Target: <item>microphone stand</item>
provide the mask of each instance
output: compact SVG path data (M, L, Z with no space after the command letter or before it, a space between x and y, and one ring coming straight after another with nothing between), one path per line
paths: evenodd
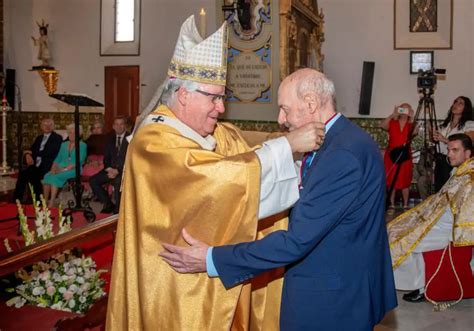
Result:
M79 126L80 116L79 107L102 107L104 105L84 95L72 94L50 94L50 97L57 99L67 104L75 107L74 115L75 135L75 176L74 191L75 203L71 201L69 204L69 208L65 211L64 215L69 215L74 211L82 211L85 217L88 222L95 222L96 216L90 207L87 201L85 206L82 205L82 199L83 187L81 183L80 146L80 141Z

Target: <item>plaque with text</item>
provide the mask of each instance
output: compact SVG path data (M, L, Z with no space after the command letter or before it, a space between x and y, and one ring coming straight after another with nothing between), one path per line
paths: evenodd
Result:
M262 96L264 92L270 88L271 84L271 66L266 62L261 60L259 56L252 52L241 52L233 58L233 61L228 64L229 71L228 69L227 85L228 89L232 91L234 97L242 101L247 102L254 101Z

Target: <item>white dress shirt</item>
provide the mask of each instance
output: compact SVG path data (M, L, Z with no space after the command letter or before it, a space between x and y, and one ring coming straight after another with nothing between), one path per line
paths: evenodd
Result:
M43 151L48 140L51 134L52 133L46 133L48 134L44 134L40 145L39 151ZM42 159L40 156L37 156L35 162L36 167L39 167L41 165Z

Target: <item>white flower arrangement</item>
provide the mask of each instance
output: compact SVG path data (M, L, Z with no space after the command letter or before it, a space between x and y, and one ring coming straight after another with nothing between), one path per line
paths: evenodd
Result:
M49 239L54 236L51 216L51 212L47 206L46 200L41 194L39 202L36 198L32 187L30 184L30 189L32 197L34 209L35 209L35 223L36 231L30 231L26 217L21 203L17 200L18 215L20 223L20 230L25 241L25 246L29 246L37 242ZM63 211L61 206L59 206L58 215L58 223L59 227L58 234L62 234L71 230L71 220L69 216L67 217L63 216ZM12 251L7 238L3 241L8 252Z
M69 250L51 257L47 262L40 262L33 265L32 271L28 273L24 269L20 269L16 274L19 278L23 280L23 283L13 288L8 289L9 292L14 292L19 295L7 301L7 306L14 306L18 308L22 307L25 303L33 304L39 307L48 307L54 309L72 312L81 313L86 312L94 302L105 295L103 288L105 281L99 278L100 274L107 271L103 270L96 271L96 266L94 261L89 257L76 257Z
M7 301L8 306L22 307L26 302L37 306L72 312L83 313L98 299L105 295L103 288L105 281L99 278L101 274L108 271L104 270L96 271L96 265L91 257L78 257L69 251L55 255L45 262L39 262L33 265L29 273L24 268L16 272L15 276L23 281L20 285L6 290L10 293L17 293L15 297ZM54 237L51 215L44 198L40 195L40 201L36 200L32 187L30 186L35 212L35 220L36 232L29 230L27 218L19 201L17 203L21 232L25 240L25 246ZM71 222L70 217L65 218L60 205L58 216L59 227L58 234L62 234L71 230ZM3 241L8 252L12 251L7 238Z

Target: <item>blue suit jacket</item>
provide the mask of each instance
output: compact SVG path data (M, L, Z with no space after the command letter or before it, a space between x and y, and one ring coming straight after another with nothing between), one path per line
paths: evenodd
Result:
M280 318L281 330L371 330L384 316L387 311L393 309L397 304L384 215L385 177L383 164L378 146L368 134L341 115L326 135L325 142L315 157L302 184L299 201L295 205L290 214L288 231L277 231L258 241L213 248L213 259L221 280L228 289L269 269L286 266Z

